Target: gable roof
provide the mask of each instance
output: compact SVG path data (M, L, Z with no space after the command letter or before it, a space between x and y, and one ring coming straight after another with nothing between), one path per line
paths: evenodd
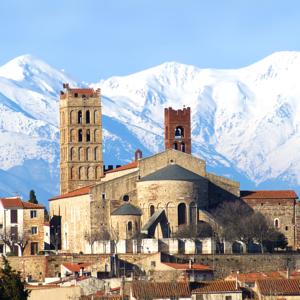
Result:
M140 181L153 181L166 180L187 181L197 181L205 179L199 175L180 166L176 164L170 164L165 167L154 172L141 178Z
M176 263L164 262L162 263L174 269L181 270L190 270L207 271L212 271L212 268L206 265L205 265L194 263L190 266L189 263Z
M119 207L110 214L113 215L135 215L139 216L143 214L142 213L141 210L137 207L129 203L126 203Z
M193 290L192 293L198 294L215 293L235 292L241 292L241 291L238 287L235 281L227 281L222 280L218 281L213 281L201 282L199 287Z
M240 197L244 199L296 199L299 197L298 196L295 191L291 190L259 190L255 191L241 191L240 193Z
M90 190L92 186L86 186L72 191L65 194L56 196L50 199L49 200L49 201L61 199L66 198L78 196L85 195L90 193Z
M108 174L116 172L121 171L137 168L138 166L138 161L135 161L130 163L119 167L105 172L105 174Z
M188 282L160 282L134 281L131 286L132 290L133 297L137 299L160 299L174 297L190 297L190 290Z
M0 198L0 202L2 203L3 207L7 209L11 208L30 209L44 209L44 206L40 204L36 204L24 201L22 201L20 197L9 197L7 198Z
M300 295L300 279L271 279L267 280L259 280L257 281L257 285L258 289L262 295Z

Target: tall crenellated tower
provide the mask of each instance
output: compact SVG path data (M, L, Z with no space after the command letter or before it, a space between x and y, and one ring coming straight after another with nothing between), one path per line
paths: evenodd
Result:
M191 111L190 107L177 110L174 110L170 107L165 109L165 149L173 149L191 154Z
M100 93L100 89L95 90L88 88L70 88L68 84L63 84L64 88L60 95L60 183L61 195L81 187L90 185L100 180L103 175L102 144L102 118Z

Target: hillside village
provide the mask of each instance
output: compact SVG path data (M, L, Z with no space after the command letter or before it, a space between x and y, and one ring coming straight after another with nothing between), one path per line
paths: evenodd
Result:
M100 89L71 87L67 82L60 94L60 194L49 199L49 217L46 218L44 205L26 201L18 197L0 198L0 253L8 257L11 264L25 279L31 292L30 299L69 299L160 299L300 299L300 206L296 192L292 190L241 190L239 181L208 172L206 162L192 154L191 117L191 107L176 108L164 107L164 151L145 157L140 149L136 149L133 161L123 166L106 166L103 160L102 105Z

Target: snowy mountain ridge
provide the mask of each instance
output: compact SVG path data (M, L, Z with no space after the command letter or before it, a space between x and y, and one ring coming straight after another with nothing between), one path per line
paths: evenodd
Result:
M300 74L300 52L277 52L254 64L243 68L227 70L203 69L174 62L170 62L127 76L109 78L90 85L95 88L100 87L102 91L104 159L106 164L123 164L130 161L136 148L141 148L146 156L163 150L163 108L171 106L175 109L190 106L192 110L192 129L193 153L206 160L209 170L241 181L243 188L296 188L300 181L299 169L300 165L300 87L297 81ZM27 196L29 189L34 188L45 204L47 198L59 192L59 156L58 105L59 93L63 82L69 82L71 86L81 86L65 73L53 68L44 62L29 55L15 58L0 68L0 195L7 195L17 193Z

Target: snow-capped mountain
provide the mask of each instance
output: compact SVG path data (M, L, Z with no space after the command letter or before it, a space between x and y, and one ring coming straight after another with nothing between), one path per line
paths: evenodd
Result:
M233 70L202 69L173 62L169 62L147 70L127 76L110 78L90 85L102 88L104 160L106 164L121 164L130 161L136 148L141 148L145 156L163 149L163 108L171 106L176 109L191 105L192 116L193 153L205 159L209 170L241 181L243 188L297 188L300 181L300 103L300 85L296 84L300 76L300 52L278 52L254 64L244 68ZM12 60L0 68L0 195L19 193L26 197L30 189L35 189L42 202L46 203L47 198L59 192L58 98L63 82L69 82L71 86L81 85L63 72L54 69L41 60L25 55Z

